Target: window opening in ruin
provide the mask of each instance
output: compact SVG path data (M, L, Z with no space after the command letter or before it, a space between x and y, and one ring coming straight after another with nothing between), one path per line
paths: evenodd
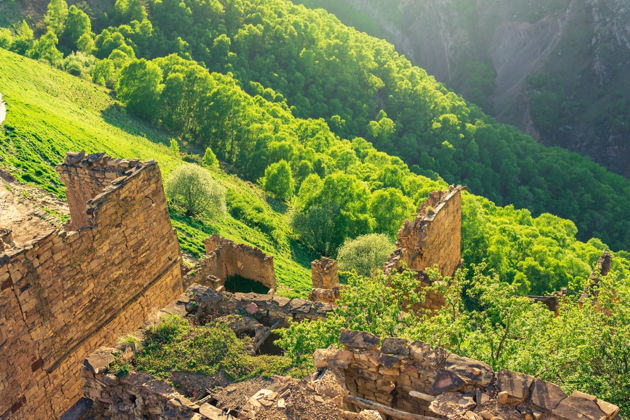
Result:
M238 275L235 275L228 277L225 283L225 289L230 292L237 293L250 293L267 294L270 289L261 283Z
M274 343L275 341L281 337L277 334L272 332L263 342L259 348L257 352L260 355L271 355L280 356L284 354L284 350Z

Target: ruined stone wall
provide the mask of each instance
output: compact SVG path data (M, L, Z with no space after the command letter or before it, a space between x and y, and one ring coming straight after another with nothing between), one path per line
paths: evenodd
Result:
M312 280L313 288L330 289L339 287L338 262L332 259L325 257L311 262Z
M0 354L0 418L41 419L59 417L83 395L80 365L85 356L100 346L116 340L122 333L138 327L157 309L175 299L181 292L181 272L177 239L169 220L159 169L154 162L120 161L98 155L80 156L72 155L58 168L68 187L69 202L73 221L69 226L82 226L78 231L53 231L21 247L7 250L0 256ZM86 197L90 192L94 193L87 205L80 203L78 197Z
M343 373L345 384L351 397L346 399L350 405L353 401L352 397L358 397L406 412L440 418L476 420L498 418L509 420L535 419L540 420L615 419L619 411L618 407L589 395L576 391L567 396L558 386L527 375L506 370L495 372L485 363L459 356L439 348L435 349L421 342L409 343L406 339L386 338L381 342L379 337L363 332L344 330L339 338L346 350L331 349L319 350L315 353L315 365L319 368L338 369Z
M309 300L334 304L340 297L340 287L338 271L338 262L329 258L324 257L318 260L312 261L311 266L313 288L309 296Z
M307 300L298 298L292 299L280 296L267 294L218 292L209 287L201 287L193 284L187 291L192 302L194 302L192 313L200 324L204 324L211 320L232 314L244 314L267 326L275 326L279 328L285 328L289 326L290 321L299 322L306 320L315 320L325 318L334 308L331 304Z
M218 285L217 279L223 284L229 277L237 275L260 283L270 289L276 289L276 281L273 257L267 255L257 248L242 244L238 244L214 234L205 241L206 255L200 262L195 272L188 276L186 286L194 283Z
M393 263L397 265L403 263L409 268L419 271L437 265L442 275L451 276L459 266L461 262L461 195L462 187L452 187L447 191L440 191L432 192L426 202L421 206L415 219L405 222L398 234L397 246L399 255L394 255L397 259Z
M83 364L82 374L85 385L85 396L92 401L92 411L107 418L124 418L131 419L154 418L167 418L177 420L194 419L198 420L209 418L199 412L207 407L202 408L174 390L170 385L145 373L132 373L123 377L119 377L107 372L107 366L115 360L113 354L117 349L102 347L87 357Z

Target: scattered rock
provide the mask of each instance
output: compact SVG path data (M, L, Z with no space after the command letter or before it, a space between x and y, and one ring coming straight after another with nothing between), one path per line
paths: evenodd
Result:
M499 390L506 393L503 398L502 404L517 404L523 402L528 396L530 387L535 378L529 375L506 370L502 370L498 375L497 382ZM505 396L507 393L507 400Z

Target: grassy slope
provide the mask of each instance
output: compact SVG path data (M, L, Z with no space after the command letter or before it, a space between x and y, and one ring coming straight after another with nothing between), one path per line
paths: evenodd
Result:
M89 152L104 152L112 156L128 158L153 159L157 161L165 177L183 161L166 147L167 134L151 128L126 114L110 96L107 90L46 65L0 49L0 91L8 105L8 112L4 127L0 128L0 167L11 171L20 181L39 186L59 196L64 196L64 190L54 169L54 165L60 162L67 151L84 149ZM281 285L280 293L292 296L305 294L310 288L309 262L315 256L293 239L277 240L281 236L290 236L287 214L277 211L269 204L260 188L218 169L211 172L234 196L258 209L282 235L275 235L267 229L267 233L229 215L218 220L189 220L173 208L171 213L183 250L198 256L203 253L203 239L214 232L230 239L259 247L275 257L277 275Z

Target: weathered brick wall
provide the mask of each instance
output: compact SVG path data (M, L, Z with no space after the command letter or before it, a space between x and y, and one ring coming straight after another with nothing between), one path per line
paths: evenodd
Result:
M432 348L425 343L413 342L398 338L386 338L381 342L379 337L363 332L343 330L340 339L346 350L332 349L318 350L315 354L315 365L319 368L337 369L342 371L349 394L406 412L440 418L459 419L488 419L521 420L525 419L558 420L593 419L608 420L617 418L619 408L596 397L576 391L567 396L558 386L521 373L504 370L495 373L486 363L459 356L439 348Z
M267 255L257 248L242 244L238 244L214 234L205 240L206 255L200 262L195 272L188 276L186 286L195 283L217 285L215 281L209 281L208 277L223 283L230 277L237 275L260 283L270 289L276 289L276 280L273 257Z
M20 248L13 248L0 255L0 354L0 418L38 419L57 418L83 395L80 366L85 356L100 346L114 341L123 333L138 327L157 309L175 299L182 291L178 242L169 220L159 169L154 162L120 161L97 155L81 156L72 155L58 168L68 187L69 203L73 221L69 226L81 226L77 231L54 231ZM91 193L96 194L86 205L78 201Z

